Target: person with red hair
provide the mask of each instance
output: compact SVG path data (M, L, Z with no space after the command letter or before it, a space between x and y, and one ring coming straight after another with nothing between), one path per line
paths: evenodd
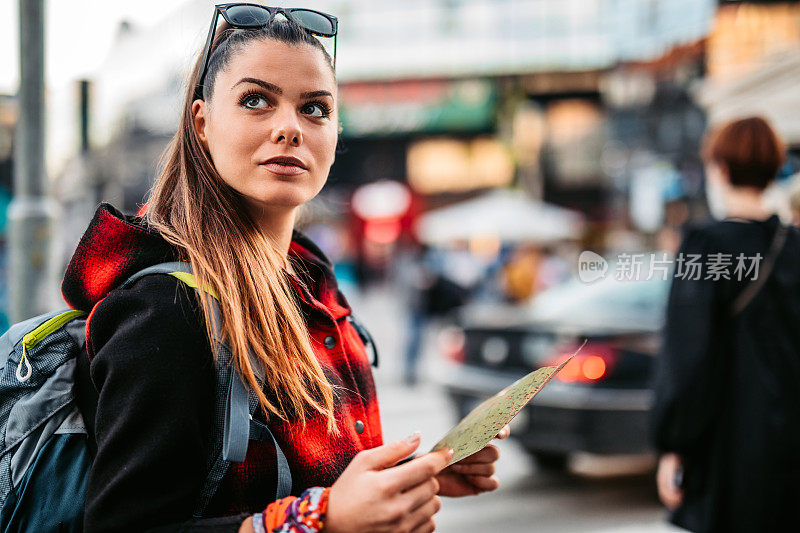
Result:
M660 499L672 511L671 522L693 532L764 532L796 530L795 506L800 500L800 367L800 236L796 229L784 227L778 217L764 208L763 191L772 182L784 159L784 144L764 119L753 117L727 123L708 135L703 148L710 211L718 220L687 231L677 257L667 311L662 352L657 363L653 417L653 437L661 456L657 476ZM689 276L685 267L689 257L699 261L702 268Z

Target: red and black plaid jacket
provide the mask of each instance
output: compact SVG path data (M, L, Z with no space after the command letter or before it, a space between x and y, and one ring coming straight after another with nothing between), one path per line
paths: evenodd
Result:
M114 288L137 271L154 264L180 259L178 251L135 217L125 217L109 205L101 205L76 250L62 284L62 295L71 307L92 312L86 326L88 359L79 362L78 398L96 442L97 451L89 480L85 517L87 531L138 531L189 520L203 481L212 420L214 375L211 349L205 333L200 306L193 291L171 276L147 276L126 289ZM300 261L302 274L291 278L312 338L312 344L329 381L335 386L335 415L342 435L335 437L327 434L322 417L311 417L303 430L296 421L269 421L269 426L286 455L292 472L294 496L311 486L331 486L357 452L383 444L379 412L367 349L349 319L352 311L337 286L330 262L308 238L295 230L289 254ZM269 443L251 440L245 462L232 465L205 515L219 518L220 531L236 531L244 513L259 512L275 498L275 448ZM80 366L86 369L82 384Z

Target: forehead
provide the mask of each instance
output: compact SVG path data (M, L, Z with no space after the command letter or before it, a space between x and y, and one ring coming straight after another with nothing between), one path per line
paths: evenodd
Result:
M232 55L227 66L219 75L222 85L229 89L242 77L255 77L279 86L287 94L324 90L336 95L336 81L331 67L321 50L305 43L291 44L269 39L250 42L242 49Z

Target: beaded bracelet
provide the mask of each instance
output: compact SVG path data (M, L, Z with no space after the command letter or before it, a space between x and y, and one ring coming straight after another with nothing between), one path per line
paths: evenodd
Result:
M286 505L282 524L265 524L265 528L274 533L319 533L323 528L325 515L327 510L328 496L330 491L330 487L311 487L302 493L299 498L294 498L289 502L285 502L289 499L279 500L272 505Z
M252 522L255 533L266 533L264 525L263 517L263 513L257 513L252 516Z

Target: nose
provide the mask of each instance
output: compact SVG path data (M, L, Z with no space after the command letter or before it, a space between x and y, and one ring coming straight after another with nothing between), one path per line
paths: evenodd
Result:
M274 116L274 121L270 139L274 144L286 143L293 146L298 146L303 143L302 130L297 115L289 106L284 106L284 109L278 111Z

